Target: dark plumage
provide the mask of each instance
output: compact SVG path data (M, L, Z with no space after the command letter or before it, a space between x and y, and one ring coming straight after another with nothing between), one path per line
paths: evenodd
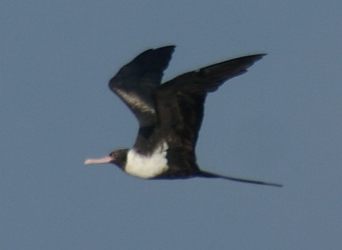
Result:
M103 158L86 160L85 164L108 163L114 163L127 173L138 177L150 179L174 179L194 177L219 178L242 182L274 186L282 186L278 184L219 175L201 170L198 166L196 161L195 148L203 117L204 105L207 94L214 91L226 81L245 72L253 63L262 58L265 54L258 54L246 56L222 62L180 75L170 81L160 85L164 70L168 65L175 46L167 46L156 49L151 49L142 53L129 63L122 67L119 71L109 82L110 89L119 96L135 115L139 123L139 130L136 141L132 149L123 149L114 151L108 156Z

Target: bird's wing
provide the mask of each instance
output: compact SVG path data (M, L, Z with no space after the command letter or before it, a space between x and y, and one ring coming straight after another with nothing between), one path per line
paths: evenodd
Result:
M156 119L156 115L155 106L153 98L153 93L158 86L160 85L163 74L163 72L168 65L173 51L174 51L174 46L166 46L155 49L150 49L140 54L129 63L122 67L116 75L110 80L109 85L110 89L120 97L123 101L132 111L138 120L141 127L147 126L153 124Z
M157 114L160 128L168 135L167 141L170 146L176 148L183 148L190 152L194 151L203 117L205 99L208 92L214 91L222 84L229 79L239 75L245 73L249 67L253 65L253 63L262 58L265 54L256 54L242 57L226 61L199 69L199 70L186 73L177 77L170 81L160 86L156 92Z

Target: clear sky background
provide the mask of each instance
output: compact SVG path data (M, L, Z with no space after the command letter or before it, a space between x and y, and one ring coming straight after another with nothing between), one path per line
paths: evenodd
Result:
M0 250L25 249L73 250L80 249L275 249L279 250L308 249L312 250L342 249L342 151L342 84L341 80L342 60L342 2L329 0L277 1L272 0L250 1L147 1L25 0L1 0L0 5L0 205ZM175 43L177 47L164 79L170 79L178 74L227 59L253 53L267 52L268 56L255 64L248 73L233 79L209 96L206 103L206 113L197 149L199 165L213 172L282 183L284 187L280 189L218 180L194 179L183 181L146 181L127 176L111 165L99 167L87 167L82 164L86 157L107 155L112 149L133 145L138 124L126 107L107 87L108 80L121 66L146 49Z

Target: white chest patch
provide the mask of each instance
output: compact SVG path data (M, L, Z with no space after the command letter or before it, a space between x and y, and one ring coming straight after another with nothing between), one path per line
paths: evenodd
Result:
M164 172L168 169L166 155L168 147L167 143L164 143L159 147L149 156L145 156L138 153L133 149L129 150L127 156L127 160L125 170L128 174L138 177L143 178L152 178L158 176Z

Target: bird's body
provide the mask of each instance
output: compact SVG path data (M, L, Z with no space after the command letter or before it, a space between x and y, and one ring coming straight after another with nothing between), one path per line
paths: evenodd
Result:
M139 123L139 129L136 141L132 149L123 149L114 151L108 156L103 158L86 160L85 164L111 163L115 164L128 174L145 179L174 179L196 177L218 178L264 185L281 186L277 184L218 175L201 170L198 166L196 161L195 148L204 113L204 104L207 94L214 91L227 80L238 75L245 73L254 62L262 58L264 54L250 55L226 61L183 74L164 84L160 84L164 70L170 61L174 46L167 46L156 49L151 49L142 53L129 63L123 67L119 71L109 82L110 89L119 96L135 115Z

